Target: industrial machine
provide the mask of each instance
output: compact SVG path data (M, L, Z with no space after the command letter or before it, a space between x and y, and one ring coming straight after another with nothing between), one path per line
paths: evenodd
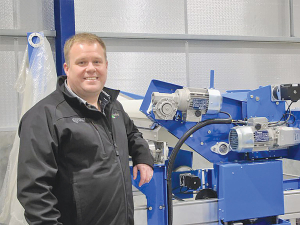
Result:
M147 198L147 207L135 211L136 217L142 214L147 218L147 224L155 225L213 224L291 224L295 223L295 218L300 218L300 177L283 177L282 158L300 160L300 111L291 109L291 105L300 99L300 84L271 85L252 90L228 91L222 95L218 90L202 88L188 88L156 80L152 80L146 94L141 103L140 110L144 115L132 117L146 139L148 139L150 148L155 159L154 176L149 184L138 187L138 180L132 182ZM212 168L194 168L192 156L197 153L212 163ZM146 224L141 222L136 219L136 224Z
M282 159L300 160L300 110L291 110L291 105L300 99L300 84L291 84L271 85L252 90L229 91L223 94L213 88L194 87L196 88L185 87L156 80L152 80L144 99L131 101L129 105L130 116L148 141L150 149L155 160L154 175L151 182L140 187L138 185L139 179L132 180L133 185L146 196L146 206L135 207L135 225L185 225L189 224L242 225L247 224L262 225L279 224L286 225L295 224L295 218L300 218L300 178L283 175ZM193 154L199 154L213 164L211 168L196 168L193 164ZM34 36L41 37L37 34L29 35L35 44ZM31 56L33 45L28 49Z

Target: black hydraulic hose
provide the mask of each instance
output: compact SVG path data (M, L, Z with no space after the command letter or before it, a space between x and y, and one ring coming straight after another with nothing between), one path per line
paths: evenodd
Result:
M172 193L172 176L173 166L177 155L181 147L188 138L196 131L208 125L213 124L230 124L234 121L230 118L231 119L209 119L198 123L194 126L189 129L179 140L173 150L169 158L168 166L167 171L167 186L168 206L168 225L172 225L173 221L173 214Z

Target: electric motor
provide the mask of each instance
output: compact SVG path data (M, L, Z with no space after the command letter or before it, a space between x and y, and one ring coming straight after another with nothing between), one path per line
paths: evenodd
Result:
M248 120L248 126L240 126L234 127L230 130L229 137L229 142L230 146L233 151L242 152L262 151L269 150L284 149L296 145L300 143L300 129L298 128L283 126L269 126L267 118L261 117L256 118L252 118Z
M197 122L201 121L202 115L205 114L216 114L220 112L222 101L222 96L218 90L211 89L188 88L178 89L173 93L170 94L166 93L152 92L152 108L156 119L165 120L173 120L178 110L182 111L183 121Z

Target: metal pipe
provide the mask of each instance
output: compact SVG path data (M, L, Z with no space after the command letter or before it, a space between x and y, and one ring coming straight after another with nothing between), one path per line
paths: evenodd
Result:
M293 8L294 8L293 0L289 0L289 4L290 18L290 37L295 37L294 32L294 12Z
M179 34L159 34L137 33L119 33L99 32L91 32L102 38L108 38L131 39L152 39L165 40L180 40L211 41L233 41L256 42L281 42L296 43L300 43L300 38L292 37L270 37L248 36L242 36L220 35L201 35ZM80 33L82 31L76 31L76 33Z
M29 32L28 30L18 29L0 29L0 36L4 36L17 37L27 37L27 33ZM50 37L56 37L56 31L52 30L44 30L46 31L41 31L43 32L45 36Z

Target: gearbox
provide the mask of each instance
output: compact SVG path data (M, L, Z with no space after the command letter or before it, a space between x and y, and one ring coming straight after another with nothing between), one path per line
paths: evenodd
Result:
M197 88L185 88L181 89L177 89L174 94L154 92L152 94L152 108L156 119L163 120L173 120L178 110L182 112L182 116L184 121L195 122L201 121L202 115L205 114L215 114L219 113L221 108L222 102L222 98L221 93L217 90L213 89Z

